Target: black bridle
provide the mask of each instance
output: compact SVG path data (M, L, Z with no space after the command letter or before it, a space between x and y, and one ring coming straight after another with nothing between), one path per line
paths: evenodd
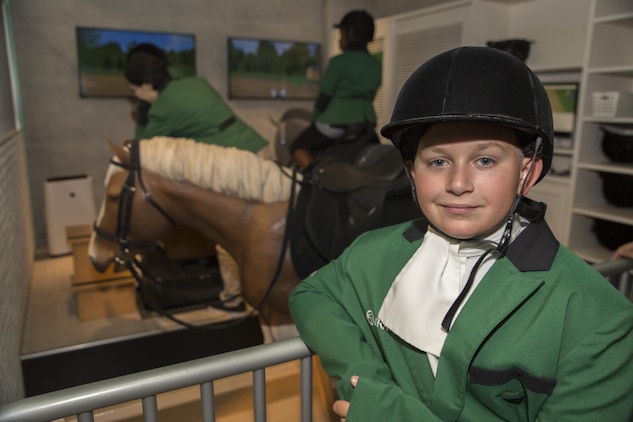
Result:
M122 186L119 198L117 217L117 226L115 234L108 232L99 227L96 222L93 225L94 232L99 236L109 241L120 244L120 251L115 257L116 263L124 266L134 272L131 265L135 260L134 254L132 250L136 252L145 251L151 251L157 247L157 242L148 242L134 241L130 240L130 225L131 221L134 196L137 190L136 185L137 179L144 199L164 217L168 221L175 226L176 222L154 199L149 192L143 182L141 171L139 149L139 141L135 139L127 142L130 155L129 164L124 164L113 159L109 162L128 171L128 175L126 180Z

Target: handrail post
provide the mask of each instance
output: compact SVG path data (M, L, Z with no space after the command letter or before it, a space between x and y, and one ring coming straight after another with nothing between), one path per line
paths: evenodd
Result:
M311 357L302 358L300 362L300 379L301 387L300 385L301 403L301 422L312 422L313 403L312 374L312 357Z
M78 414L77 417L78 422L94 422L94 415L92 410L90 411L83 412Z
M200 385L201 398L202 414L202 418L203 422L215 422L215 410L214 391L214 387L213 382L207 382Z
M253 371L253 383L254 417L254 422L266 422L266 390L265 369L261 368Z
M158 418L157 399L155 395L151 395L143 398L142 400L143 418L144 422L157 422Z

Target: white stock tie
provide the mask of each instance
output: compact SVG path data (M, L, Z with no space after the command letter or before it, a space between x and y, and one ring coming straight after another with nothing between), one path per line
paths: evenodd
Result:
M408 343L428 353L439 356L447 334L441 327L442 319L460 292L461 278L459 259L459 243L451 244L444 238L429 230L426 234L422 245L401 271L392 285L379 311L378 316L385 326Z
M444 317L462 290L477 259L500 240L504 227L498 229L484 240L478 241L451 242L429 227L422 244L396 277L379 310L378 317L384 326L411 345L427 353L432 371L436 373L438 360L447 335L441 326ZM493 253L484 259L476 273L473 284L454 316L458 315L479 282L497 259ZM514 219L512 231L512 238L516 237L527 224L524 220Z

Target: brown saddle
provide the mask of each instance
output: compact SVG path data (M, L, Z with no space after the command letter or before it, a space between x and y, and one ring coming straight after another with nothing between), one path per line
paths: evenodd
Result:
M395 222L385 220L384 208L390 197L405 198L407 210L397 217L403 221L420 216L410 198L409 185L399 151L393 146L385 144L371 145L362 155L356 165L349 164L335 158L327 157L316 159L305 171L303 185L298 198L293 229L302 232L310 248L316 252L319 258L319 264L312 265L318 267L335 258L359 235L368 230L378 228ZM293 260L302 261L297 255L308 253L306 245L296 248L293 244ZM302 277L317 268L307 268L302 272L295 261L297 271Z

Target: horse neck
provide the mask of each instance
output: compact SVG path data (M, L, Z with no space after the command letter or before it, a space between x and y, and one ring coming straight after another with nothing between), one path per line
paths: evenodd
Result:
M226 195L202 188L188 181L180 182L146 170L143 173L143 180L148 191L156 201L174 220L177 224L190 227L220 245L230 253L233 257L237 257L241 254L250 223L253 208L256 204L239 198Z

